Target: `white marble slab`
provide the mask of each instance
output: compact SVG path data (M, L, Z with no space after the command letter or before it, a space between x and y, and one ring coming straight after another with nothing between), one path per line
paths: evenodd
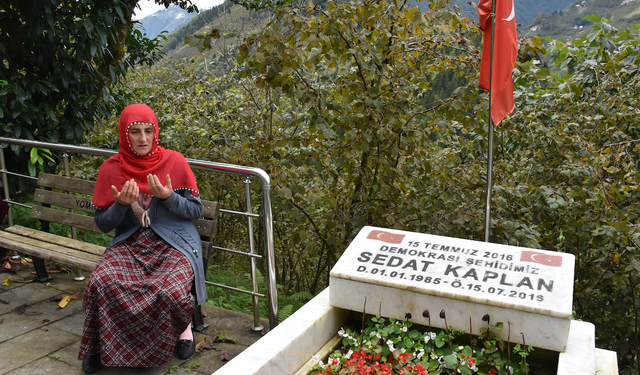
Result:
M595 360L596 364L595 373L597 375L618 375L617 352L605 350L597 348L595 350Z
M366 313L376 314L381 309L384 316L403 318L406 312L412 313L412 321L425 325L422 313L427 308L430 312L432 325L444 328L444 321L437 317L444 308L449 326L468 331L470 315L472 319L473 332L477 334L482 323L481 318L486 313L490 314L492 323L500 321L506 325L501 338L517 342L522 340L517 338L522 331L528 344L556 351L563 351L567 341L571 316L575 259L573 255L504 245L365 226L358 234L333 268L330 275L330 302L333 306L361 312L367 297ZM510 322L511 336L506 330Z
M329 288L324 291L246 350L241 353L216 372L215 375L292 375L337 332L340 327L346 325L349 312L329 305ZM572 322L567 353L560 353L559 362L563 363L556 375L618 375L616 353L599 349L593 348L593 325L582 322ZM575 363L580 366L585 362L592 364L591 357L595 357L595 372L581 367L568 368L564 364ZM579 346L584 342L586 346Z
M571 321L570 335L566 349L559 357L558 362L558 374L596 374L595 347L595 326L591 323L579 321Z

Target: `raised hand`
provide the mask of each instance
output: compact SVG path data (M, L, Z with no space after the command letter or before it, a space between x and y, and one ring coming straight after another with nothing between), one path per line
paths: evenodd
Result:
M166 181L164 187L156 175L149 174L147 177L148 185L152 195L157 197L161 199L166 199L171 195L173 191L170 176L171 175L167 174L165 179Z
M120 193L114 185L111 186L112 193L115 200L122 205L129 205L137 201L139 194L139 189L135 180L131 179L130 181L126 181Z

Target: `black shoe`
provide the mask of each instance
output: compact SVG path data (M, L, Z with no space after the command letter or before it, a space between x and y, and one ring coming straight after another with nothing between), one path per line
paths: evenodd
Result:
M100 356L99 354L95 354L88 359L83 360L82 364L82 368L85 374L93 374L97 372L102 366Z
M184 360L185 360L193 356L195 352L196 344L195 345L195 340L178 340L177 343L177 355L179 359Z

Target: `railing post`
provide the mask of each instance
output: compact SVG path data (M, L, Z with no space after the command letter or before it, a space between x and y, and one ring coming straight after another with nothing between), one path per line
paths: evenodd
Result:
M250 216L252 214L251 193L250 185L251 183L251 179L247 177L244 181L246 212L250 214L246 216L247 224L247 230L249 250L249 254L255 254L252 217ZM252 329L254 331L262 331L264 327L260 323L260 319L258 299L257 295L252 295L254 322ZM249 256L251 277L252 291L255 293L259 293L257 281L255 258Z
M8 180L6 176L6 167L4 155L4 147L0 147L0 171L2 175L1 178L2 179L4 198L6 202L10 200L8 184ZM13 225L11 209L9 204L9 209L7 215L8 225L11 226Z
M267 180L262 180L262 187L263 218L264 228L264 234L265 246L267 257L266 261L268 297L269 311L269 319L270 329L275 328L279 322L277 311L278 313L277 289L275 267L275 254L273 232L273 220L271 204L271 187Z

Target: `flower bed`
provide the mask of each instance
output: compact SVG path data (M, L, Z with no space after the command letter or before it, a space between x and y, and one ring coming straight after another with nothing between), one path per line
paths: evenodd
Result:
M336 335L341 326L361 330L361 314L331 306L329 302L329 289L327 288L290 317L281 323L274 329L218 370L215 375L307 375L320 358L327 358L329 353L333 351L345 338ZM566 352L560 353L537 349L526 358L531 367L531 374L562 375L585 374L618 375L616 353L594 348L595 338L595 327L588 322L572 321ZM548 370L537 371L535 364L539 361L549 364ZM460 342L459 346L470 344L468 340ZM542 354L551 356L546 361ZM455 340L465 340L466 335ZM430 332L428 325L424 331ZM334 335L338 340L331 339ZM312 361L312 355L317 359Z
M342 337L340 349L334 351L324 360L319 359L310 374L315 375L369 374L402 375L453 374L470 375L474 374L489 375L522 375L552 373L548 367L532 371L526 360L533 347L504 342L495 333L503 329L503 323L489 324L490 316L485 316L486 327L482 328L482 335L477 337L470 336L461 331L451 329L445 330L427 330L423 332L412 328L412 322L383 318L375 315L366 321L364 329L341 328L338 334ZM444 311L439 316L445 317ZM425 311L427 318L429 313Z

